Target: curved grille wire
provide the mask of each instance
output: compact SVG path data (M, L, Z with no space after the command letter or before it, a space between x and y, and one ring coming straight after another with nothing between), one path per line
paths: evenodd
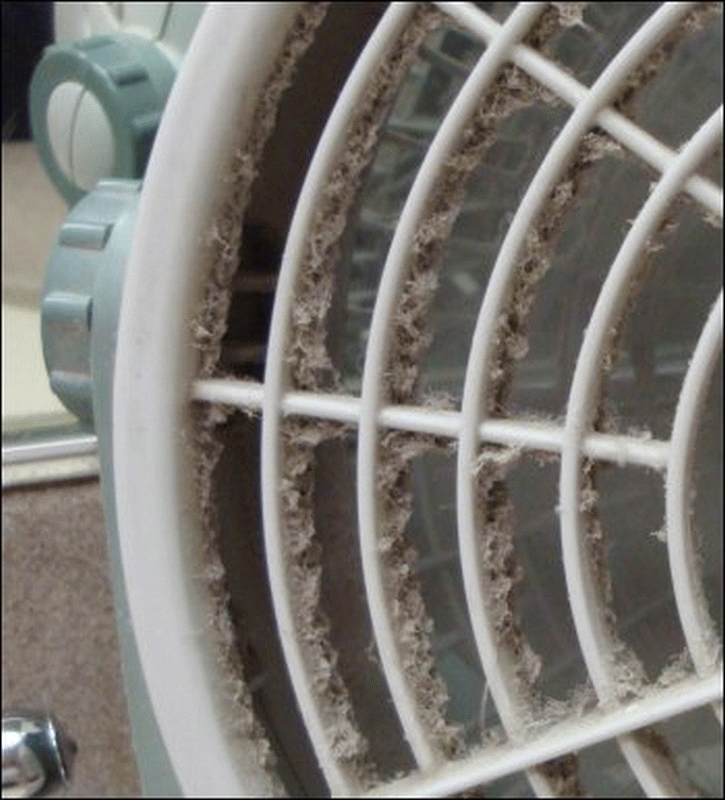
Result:
M666 5L650 18L619 53L580 102L552 147L522 200L503 243L487 289L473 341L462 406L463 427L459 441L458 462L458 500L460 549L469 607L480 649L488 654L488 660L496 663L499 646L491 620L486 617L480 598L488 594L483 575L484 571L478 551L475 519L476 491L473 467L479 446L475 434L483 399L487 394L496 332L491 322L498 319L510 294L518 258L528 232L585 133L592 128L599 112L614 99L619 87L631 71L681 18L688 9L682 6ZM594 606L599 614L601 600L592 598L593 581L588 556L574 565L567 561L566 544L564 550L567 582L572 600L572 610L583 653L596 690L602 699L603 680L595 669L601 660L595 655L602 649L586 638L589 629L583 619ZM632 768L648 794L679 794L685 790L673 775L663 784L664 769L650 757L650 750L636 740L627 738L622 747ZM565 536L568 509L579 509L580 493L578 482L574 495L562 495L562 529ZM562 487L564 480L567 451L565 446L562 456ZM589 362L591 370L599 371L600 360ZM572 596L574 581L581 591ZM584 537L576 531L577 542ZM611 653L611 647L605 650L607 658ZM575 576L577 567L583 571ZM578 460L575 469L582 468Z
M722 111L717 112L677 155L609 106L629 73L681 19L692 4L667 3L637 31L591 88L586 88L539 53L520 43L544 4L521 4L502 26L469 3L441 3L439 9L486 42L487 49L461 91L431 147L408 198L388 254L370 331L361 398L290 390L285 360L297 276L323 188L342 146L349 119L383 53L390 48L410 19L414 5L394 4L386 14L351 75L323 135L302 191L287 243L276 294L264 386L244 381L197 381L195 399L263 410L262 487L269 578L283 647L303 718L333 794L360 793L360 785L336 759L295 628L293 601L287 582L280 486L283 475L280 438L283 417L292 414L359 425L358 487L363 568L375 633L391 695L420 770L416 775L375 789L372 794L455 792L519 769L527 769L536 794L551 794L554 788L539 764L591 743L619 735L622 749L648 796L688 792L669 764L654 758L645 738L631 732L689 709L722 699L721 666L702 656L703 622L695 608L697 573L688 543L686 486L694 427L692 403L681 399L703 382L722 338L722 299L712 312L684 385L670 443L592 431L592 418L604 336L642 244L676 193L683 191L722 219L722 190L693 172L722 134ZM390 326L415 228L442 161L470 115L472 105L507 60L513 63L575 109L535 176L511 224L491 276L472 341L460 412L388 404L383 390ZM597 305L601 321L591 325L581 351L564 426L482 416L496 334L495 323L508 296L523 239L584 135L596 125L663 175L657 187L643 207L612 268ZM457 496L460 554L469 613L488 684L510 741L496 752L469 754L456 763L446 762L422 722L401 665L382 579L377 543L376 476L379 433L384 427L458 439ZM472 471L482 443L561 453L562 544L572 611L585 660L600 701L616 703L571 723L562 723L533 737L527 735L521 691L499 649L488 610L477 542L476 485ZM698 676L644 696L633 710L618 701L611 674L612 646L603 629L601 600L592 590L592 572L579 517L583 458L611 460L667 469L667 504L670 557L679 613Z
M562 546L565 571L574 619L587 667L600 700L605 703L615 700L618 691L615 667L623 655L607 630L602 598L596 596L597 580L586 540L582 509L583 467L578 444L582 431L592 427L599 394L596 386L610 330L618 311L626 300L628 287L643 250L686 178L712 150L722 136L722 109L719 109L691 140L672 163L643 207L625 240L602 288L580 351L568 403L561 465L560 494ZM688 789L677 776L674 769L638 732L619 739L623 752L649 796L677 796L686 794Z
M358 443L358 473L359 521L363 567L374 628L385 672L397 710L421 768L430 767L436 760L435 747L429 743L430 736L420 721L417 703L405 678L385 590L383 568L379 554L378 533L381 528L377 479L379 468L379 410L385 399L384 374L387 366L393 318L399 299L414 238L444 161L459 138L481 96L493 80L514 43L524 36L544 9L545 4L533 3L518 6L489 46L470 75L431 144L400 217L382 275L370 329L363 376L361 413ZM494 698L505 722L513 721L515 715L503 713L511 705L494 691ZM490 686L495 686L495 662L484 662ZM537 788L543 793L552 791L547 781L542 780Z
M667 469L666 492L667 542L674 592L688 647L698 674L705 677L716 667L720 648L704 598L690 522L688 487L692 485L691 472L697 422L704 399L705 389L710 381L718 354L722 354L723 322L723 296L721 291L704 327L683 384L672 430L670 458ZM722 701L713 705L721 726L723 721ZM720 126L723 113L720 109Z

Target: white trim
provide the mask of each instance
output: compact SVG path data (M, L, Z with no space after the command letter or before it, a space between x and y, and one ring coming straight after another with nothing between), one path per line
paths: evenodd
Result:
M168 101L145 177L128 263L120 315L113 404L114 478L121 552L133 628L154 712L172 764L184 793L191 796L245 796L271 793L269 778L254 757L254 748L233 743L218 708L220 674L205 636L199 598L190 573L190 561L200 562L201 537L195 520L186 513L188 492L181 466L185 463L182 437L188 406L188 388L194 365L191 361L187 314L198 282L198 258L220 189L219 174L233 147L251 121L262 86L300 4L242 3L210 5L202 16Z

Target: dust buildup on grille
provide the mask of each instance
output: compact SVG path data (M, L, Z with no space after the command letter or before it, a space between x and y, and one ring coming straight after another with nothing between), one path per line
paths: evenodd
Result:
M408 25L389 54L372 77L369 88L359 105L359 111L352 120L341 155L324 188L309 238L309 246L300 269L292 314L292 337L288 347L288 357L291 380L296 389L321 390L334 379L332 363L326 348L327 316L333 297L334 274L340 254L340 241L345 231L349 215L368 167L375 153L381 129L387 119L396 97L397 90L406 76L420 46L428 34L442 23L442 15L430 7L422 6L415 10Z
M683 196L673 204L669 212L646 243L642 255L630 280L626 300L610 328L602 362L599 407L595 425L596 430L605 431L606 420L611 420L611 416L616 415L616 411L612 408L610 413L603 410L608 400L602 390L604 381L616 365L621 353L624 328L639 294L650 274L656 254L665 247L668 236L674 232L677 226L678 205L689 201ZM645 429L640 435L651 437L651 433ZM612 424L612 429L616 431L616 424Z
M545 9L524 39L524 43L533 49L546 53L550 43L562 28L568 28L583 24L583 11L588 3L582 2L553 2Z
M576 201L588 168L603 156L621 153L621 147L606 134L596 129L583 137L574 160L553 188L535 224L528 232L518 258L508 303L498 322L495 351L490 375L492 388L486 401L487 413L492 416L505 416L514 365L528 353L528 340L526 321L534 301L536 286L551 266L551 257L557 237L566 214Z
M392 341L384 385L389 402L400 403L426 402L418 397L419 365L432 340L428 325L430 307L438 285L438 268L443 247L465 199L466 180L495 140L498 125L511 114L538 101L552 99L529 76L514 66L506 66L486 93L472 119L464 130L461 141L444 165L423 218L416 231L412 254L406 270L407 275L395 314ZM461 731L445 723L446 687L436 672L430 645L432 623L424 607L418 586L410 578L417 555L406 539L405 530L412 508L412 494L407 486L409 459L433 447L451 447L449 443L420 435L389 432L381 437L377 482L382 504L380 546L401 654L410 683L417 695L421 716L443 750L451 758L463 751ZM516 641L519 664L532 681L531 673L539 673L536 657L526 643ZM546 14L532 36L550 36L557 30L557 21Z
M381 437L378 469L376 480L381 506L381 527L378 542L388 605L392 612L392 620L404 672L415 696L419 716L440 752L449 759L464 755L463 730L446 722L445 708L449 698L446 686L436 669L431 642L433 624L425 607L418 579L413 577L417 560L416 549L406 540L405 531L412 512L413 496L410 480L410 464L413 459L432 450L450 451L452 441L437 437L398 431L387 431Z
M519 713L527 726L538 727L544 718L552 719L560 714L535 689L542 664L515 622L515 591L523 573L515 558L513 520L506 489L506 472L519 456L516 450L504 450L483 445L477 465L478 526L483 563L490 566L483 574L485 600L494 621L501 649L507 654L511 667L507 672L513 676L513 692L521 704ZM605 155L621 153L621 148L607 135L596 129L584 137L571 163L553 188L536 221L527 234L517 261L508 301L498 321L486 408L489 415L506 416L509 392L515 363L526 355L528 348L526 321L534 299L536 286L550 268L553 249L566 214L576 201L590 166ZM589 488L592 506L587 525L587 533L592 563L604 598L611 593L603 563L603 537L596 513L596 494L593 484ZM577 782L571 758L567 757L537 768L550 783L552 774L561 775L568 792ZM620 653L621 679L632 685L641 686L638 662L622 648ZM588 695L581 689L573 693L569 707L574 714L581 694Z
M515 623L513 595L516 586L523 577L523 570L514 558L513 527L513 508L509 502L505 478L507 469L519 459L519 449L485 446L475 466L479 501L477 513L480 536L480 560L485 566L483 579L489 612L492 616L501 650L510 657L510 670L516 677L518 694L525 698L540 674L541 661L525 640Z
M369 87L350 126L341 156L326 184L310 237L310 242L298 278L287 359L291 383L295 388L321 392L338 382L326 347L327 317L333 295L334 272L340 253L340 241L365 171L375 152L380 131L393 105L397 91L425 37L442 22L441 14L430 7L421 6L413 12L410 22L371 79ZM313 474L314 447L327 439L342 435L343 427L328 423L285 420L283 424L283 451L284 475L281 496L284 510L292 596L298 615L297 632L308 658L310 672L335 754L365 786L374 782L374 768L366 761L367 743L356 725L352 703L336 667L337 656L329 640L327 619L320 600L320 550L322 544L315 529L313 510L314 481ZM458 748L449 744L450 734L439 713L439 684L427 678L418 686L419 703L433 733L444 739L443 749L448 755ZM421 595L416 603L412 596L404 601L410 621L412 604L418 623L409 624L408 643L415 639L419 646L411 648L406 668L415 670L415 653L421 656L427 647Z
M566 213L575 202L587 167L606 154L619 152L619 146L603 133L596 131L585 136L571 165L552 190L537 221L527 234L518 258L508 303L498 321L494 360L490 371L491 387L486 402L488 415L506 415L508 393L515 362L526 355L528 348L526 321L534 299L535 287L551 266L551 255L559 229ZM491 571L488 596L493 604L493 612L502 637L502 645L518 659L523 654L516 672L520 683L519 690L527 694L537 677L541 666L513 622L513 589L519 578L519 567L513 565L513 535L510 510L505 495L505 466L517 457L517 451L501 451L488 446L482 448L478 463L474 469L478 472L482 545L486 558L492 558L496 568Z
M385 387L391 402L416 403L419 364L432 339L427 325L430 307L438 283L437 272L442 250L465 198L465 182L496 138L498 124L515 111L552 97L516 66L506 66L484 97L475 115L465 129L459 146L446 162L423 219L417 229L406 279L396 313ZM538 705L530 696L540 670L540 660L514 623L514 590L522 574L514 558L512 513L506 497L505 476L506 465L518 457L517 451L494 451L490 447L481 453L478 475L483 517L482 560L490 566L487 596L497 626L501 647L510 654L512 669L518 683L522 718L533 723ZM549 257L555 233L567 209L575 202L582 176L588 165L609 152L618 152L618 146L602 133L592 132L583 141L576 157L561 181L554 187L543 214L528 235L514 281L510 303L501 318L493 378L493 407L501 410L515 359L523 358L527 349L525 322L533 300L534 286L549 267ZM406 453L391 434L381 440L379 487L386 506L383 513L384 525L391 527L388 538L398 537L397 549L413 564L414 552L405 545L404 530L412 499L396 489L405 478ZM557 773L556 788L571 793L579 788L574 757L546 765L548 783ZM441 718L446 699L445 689L441 684L436 691ZM425 609L416 610L417 626L426 631ZM407 447L425 448L424 437L412 437ZM557 28L548 18L541 23L551 36ZM449 748L458 747L454 734L448 731ZM429 673L427 661L423 661L419 673ZM393 574L405 575L405 569L398 564ZM415 608L413 593L411 609Z
M555 8L559 18L559 22L565 27L584 26L583 17L583 13L588 3L584 2L556 2L550 4Z
M703 795L678 774L675 756L664 737L652 728L636 730L630 735L636 740L640 750L644 753L647 760L653 766L656 773L665 783L674 787L673 796L690 797L698 797Z
M492 389L486 403L489 414L505 416L512 368L515 362L526 354L528 346L525 322L533 301L535 286L549 268L553 244L565 214L576 200L587 167L605 154L621 152L621 147L596 128L584 138L574 161L552 191L535 225L529 232L519 259L508 305L499 322L495 360L492 375ZM511 616L518 569L513 562L512 533L506 505L502 457L487 458L489 448L483 447L479 465L479 512L484 563L493 563L486 594L494 612L502 646L510 652L517 667L515 671L521 693L532 690L538 674L539 662L513 623ZM590 562L613 652L613 675L616 695L620 698L643 695L647 677L636 655L619 640L616 633L616 621L611 606L611 582L606 568L604 535L597 512L596 465L587 461L584 468L580 507L583 517ZM620 106L634 102L636 93L666 60L674 44L691 26L700 24L702 10L698 10L657 50L634 75L620 95ZM652 730L637 733L642 745L657 758L663 772L679 783L673 761L664 740ZM631 290L633 297L645 274L651 255L661 247L659 238L672 229L671 220L665 220L654 239L649 243ZM602 397L594 425L595 430L605 431L614 429L613 412ZM615 358L621 326L620 320L614 327L604 370L610 368ZM549 764L538 767L546 774Z
M635 116L638 95L647 83L655 77L660 69L668 63L672 56L676 47L682 39L693 34L701 29L712 15L722 12L722 3L716 2L695 4L691 10L683 16L681 21L658 45L638 67L631 71L620 90L619 94L612 107L631 116Z
M364 785L370 785L374 779L372 767L364 760L368 744L358 729L347 689L337 668L338 656L330 642L328 618L320 603L322 546L316 535L314 513L314 471L316 447L322 442L345 435L345 426L331 422L310 422L300 418L288 418L285 423L283 445L283 476L280 493L285 527L283 532L287 579L293 601L296 631L329 739L333 755Z
M308 47L325 13L326 4L308 4L297 16L261 93L248 135L234 152L208 238L203 244L202 261L206 267L203 282L203 297L190 324L191 343L199 352L198 377L209 377L216 374L231 296L231 283L239 263L244 214L250 198L251 187L257 175L265 143L273 128L278 101L290 82L296 63ZM213 476L222 448L215 431L236 409L219 404L195 407L191 416L192 441L186 442L198 498L201 528L204 533L204 566L200 577L208 592L208 632L214 640L220 668L225 673L229 713L228 728L246 740L244 750L251 745L258 761L269 773L269 792L278 796L285 793L275 773L275 758L265 733L253 711L251 695L246 685L237 640L230 613L229 593L218 545L219 528L213 486Z
M483 96L472 118L466 126L460 141L443 165L423 218L417 227L411 258L406 268L407 276L396 312L386 386L389 402L410 403L415 398L420 363L431 343L432 335L428 327L431 305L438 286L438 270L443 249L466 198L466 183L472 173L480 164L487 150L495 143L500 124L516 112L541 101L552 103L557 99L516 65L506 65ZM530 46L541 48L564 26L580 24L584 3L559 3L546 10L523 41Z
M589 562L603 615L603 622L610 638L610 646L616 657L612 660L612 675L614 680L615 696L621 699L642 695L647 682L645 670L634 652L621 641L616 632L617 621L612 606L612 589L611 580L606 564L606 541L598 513L599 494L596 487L596 476L598 465L590 460L585 460L583 467L583 478L580 499L580 508Z
M193 442L187 442L190 461L193 465L199 505L198 511L205 536L202 571L198 577L206 592L202 599L206 612L206 629L203 634L211 639L221 676L225 700L221 706L224 710L226 729L241 739L240 753L252 752L269 777L269 792L276 796L285 792L276 774L276 759L265 733L253 709L252 698L245 681L243 665L239 655L238 634L233 625L230 609L230 598L224 569L217 544L219 525L216 512L217 504L214 494L212 476L223 448L214 433L215 429L227 420L233 410L227 407L208 405L194 408L191 413L194 430Z
M442 21L438 12L419 7L392 52L373 79L351 128L340 160L327 183L310 238L310 245L298 278L296 302L292 312L292 335L287 354L292 385L296 388L318 391L338 384L326 346L326 321L333 295L334 268L340 252L339 243L365 170L375 151L379 131L386 119L398 88L425 36ZM395 345L386 389L393 400L401 402L413 400L419 360L430 342L423 326L438 282L434 265L464 198L462 187L465 179L494 140L496 124L521 107L529 105L545 93L518 68L506 68L482 103L481 112L467 128L462 145L444 169L438 207L432 207L417 234L413 261L396 318ZM383 530L380 544L389 584L389 595L404 668L417 697L422 720L443 753L449 757L462 753L461 732L444 722L447 690L435 670L430 644L431 621L425 610L419 589L411 577L415 553L403 537L413 499L407 485L409 460L433 446L448 446L421 436L389 434L381 442L378 484L383 502ZM304 443L296 432L285 426L286 436L284 459L288 469L297 464L297 480L285 485L283 494L295 497L294 504L299 511L299 498L312 495L312 486L298 493L299 482L311 472L309 462L302 468L297 451ZM292 514L286 524L304 541L310 537L296 528L303 522ZM556 24L546 13L539 24L554 33ZM319 594L319 580L305 589ZM314 522L305 513L304 532ZM362 739L355 739L360 753L364 752ZM308 543L306 559L314 551Z
M438 270L441 254L466 197L466 181L496 139L498 125L513 113L548 97L526 73L512 65L505 67L483 99L472 119L465 129L460 143L444 164L421 223L417 226L411 258L406 269L406 278L395 316L386 387L390 403L411 403L415 397L421 359L429 348L432 338L428 325L430 309L438 284Z
M326 187L298 284L287 357L293 387L317 392L337 384L326 348L326 318L333 295L333 274L346 221L398 86L424 36L441 21L438 12L419 7L391 56L383 63L354 122L341 158ZM328 641L326 619L319 603L319 551L309 499L314 491L311 466L315 447L327 438L336 438L343 432L340 425L294 421L284 422L284 504L290 555L289 574L294 597L299 599L298 634L311 657L310 672L323 709L335 754L367 783L372 772L365 760L365 743L356 726L346 690L336 670L336 656ZM430 340L425 326L430 303L437 286L436 263L439 250L461 205L463 180L496 136L489 128L517 108L550 96L514 67L507 67L463 137L467 144L449 162L441 180L443 208L434 205L416 237L415 255L396 317L396 331L387 390L392 400L405 403L416 400L417 365ZM444 722L445 688L430 665L430 623L418 591L410 577L416 553L406 546L403 534L410 512L411 495L406 486L408 461L428 448L448 446L429 437L388 434L381 440L379 483L385 507L381 547L388 567L389 585L406 671L417 694L424 718L446 756L456 755L460 748L458 733ZM527 351L525 320L532 303L534 287L549 267L550 248L563 214L576 199L580 179L589 163L618 147L597 130L586 137L572 166L553 190L544 212L527 238L508 307L500 320L489 412L504 413L512 364ZM491 518L488 546L498 553L490 590L501 609L496 618L503 644L520 659L517 674L524 696L531 691L539 670L538 659L512 623L512 596L519 572L513 558L513 533L505 491L506 459L485 449L479 469L481 512ZM202 312L194 321L194 338L202 354L202 376L214 374L229 301L229 283L237 264L241 231L240 208L245 207L265 134L270 130L261 124L260 139L237 153L233 172L239 178L228 216L222 213L211 237L214 265ZM574 790L575 770L567 757L540 769L556 771L550 777L564 795ZM562 24L580 24L580 4L556 4ZM211 442L199 482L209 479L215 458ZM223 409L218 419L205 419L201 427L210 429L224 417ZM210 581L221 574L210 556ZM592 548L601 546L593 527ZM545 40L543 22L535 34Z
M583 468L583 479L580 494L580 508L588 551L600 605L603 609L604 620L611 647L616 655L612 668L616 696L620 698L640 696L647 690L647 680L645 671L635 652L622 641L617 633L617 619L612 607L613 595L611 581L606 562L606 534L602 527L598 512L599 494L596 487L596 474L601 465L586 459ZM594 430L606 432L617 432L616 410L611 407L606 396L606 378L616 364L620 354L624 328L638 295L650 274L654 257L665 247L668 238L676 228L679 211L683 205L693 201L681 194L646 243L630 282L627 297L610 327L601 366L600 381L595 390L599 395L593 426ZM665 685L672 682L674 673L682 677L686 674L687 659L667 665L658 680L658 684ZM667 536L665 521L655 535L664 542ZM649 431L644 431L642 435L651 438Z
M192 341L200 353L199 378L215 376L221 351L221 344L226 328L231 296L231 284L239 266L242 249L242 235L245 213L250 201L252 186L259 173L264 147L274 127L277 110L282 94L290 85L296 64L310 45L316 29L321 24L328 3L309 3L298 15L260 95L251 125L243 142L236 148L226 169L223 184L223 194L211 225L202 259L206 267L206 277L203 282L204 294L191 324Z
M554 796L559 797L581 797L585 795L578 776L579 767L578 760L575 755L570 754L553 761L543 763L537 767L541 774L546 778Z
M519 714L525 725L536 726L542 714L548 715L545 701L537 695L535 688L542 664L515 622L515 591L523 573L515 558L513 513L507 497L506 471L520 457L517 451L483 446L474 469L477 473L478 519L482 563L487 565L484 575L484 593L496 630L500 647L509 659L514 695L520 702ZM539 217L527 234L517 261L508 301L499 319L495 339L494 357L490 372L491 384L486 403L488 414L504 416L515 363L526 355L528 348L526 321L534 299L536 286L551 266L551 254L565 215L576 201L589 167L603 156L621 152L619 146L600 130L594 130L584 137L570 165L552 189ZM553 788L568 794L580 792L574 756L569 756L536 768Z

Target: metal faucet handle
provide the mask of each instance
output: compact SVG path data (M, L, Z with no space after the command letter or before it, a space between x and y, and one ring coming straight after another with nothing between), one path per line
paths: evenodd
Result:
M44 795L69 782L71 769L77 746L49 714L24 710L3 713L2 724L2 798L22 798Z

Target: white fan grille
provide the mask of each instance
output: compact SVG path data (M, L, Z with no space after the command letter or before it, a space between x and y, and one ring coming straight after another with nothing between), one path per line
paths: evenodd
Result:
M662 43L687 34L711 9L688 3L666 3L643 22L588 88L541 52L548 25L583 24L581 4L519 3L502 24L472 3L439 3L436 11L414 4L393 4L383 17L352 72L330 118L309 169L288 236L276 292L264 383L230 378L200 378L193 387L195 400L262 413L262 496L268 577L285 658L307 730L332 794L449 794L470 789L524 768L537 796L565 795L580 791L574 762L566 755L614 737L647 796L681 796L690 792L661 739L646 727L711 702L722 723L722 675L720 642L707 609L690 521L690 491L698 420L722 345L722 293L715 299L683 381L669 440L602 430L600 415L605 366L644 262L654 250L673 203L685 194L712 220L722 220L722 189L697 172L722 142L722 107L713 113L678 151L673 151L617 110L619 100L649 59L659 65ZM382 106L386 79L393 87L404 60L441 21L456 25L486 45L434 135L393 229L367 337L360 394L323 383L331 365L325 343L328 310L333 298L333 258L341 230L331 225L331 203L344 224L382 121L373 118L372 85ZM547 269L547 237L575 201L577 173L617 145L660 175L625 235L599 293L577 357L563 422L536 421L505 406L506 391L536 284ZM524 191L495 258L471 342L459 409L422 403L415 391L426 341L422 325L435 290L435 246L446 239L463 201L458 189L495 138L496 126L512 109L494 110L501 87L514 85L522 106L536 96L554 96L573 109ZM370 788L362 740L339 732L354 723L344 694L330 697L335 667L329 644L308 634L319 596L318 566L306 550L318 534L299 479L311 470L318 443L341 435L344 426L357 430L357 504L362 568L376 646L391 697L418 769L407 777ZM445 721L443 695L419 628L423 623L398 545L403 540L406 520L398 484L412 458L450 442L455 448L457 541L467 612L489 693L509 741L467 752L455 728ZM619 635L610 605L597 511L594 465L606 462L665 473L667 548L677 609L694 669L670 685L642 681ZM538 670L536 656L509 616L514 577L507 572L508 554L516 545L495 489L518 458L549 453L560 465L558 499L563 563L571 615L596 700L595 707L577 716L571 706L550 722L532 693ZM327 658L328 678L310 665ZM369 142L354 139L366 123ZM334 194L343 179L350 187Z

